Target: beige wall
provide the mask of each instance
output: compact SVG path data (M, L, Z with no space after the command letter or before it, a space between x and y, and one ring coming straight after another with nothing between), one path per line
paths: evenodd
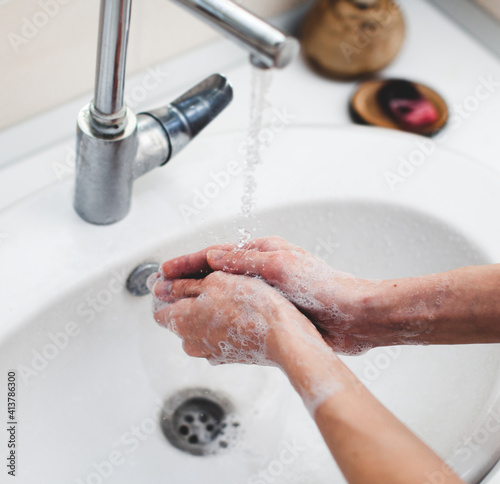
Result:
M12 125L91 90L93 85L98 21L99 0L0 0L0 110L0 129ZM181 53L214 38L217 34L177 6L166 0L134 0L127 69L132 72ZM243 0L238 2L260 15L274 15L303 2L303 0Z
M473 0L477 3L482 6L489 11L499 20L500 20L500 4L499 0Z

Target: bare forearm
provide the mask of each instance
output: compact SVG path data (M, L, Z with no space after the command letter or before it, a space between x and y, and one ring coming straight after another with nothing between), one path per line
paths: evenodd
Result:
M468 267L444 273L414 278L384 281L371 287L363 301L364 315L368 326L375 325L384 331L383 339L380 343L385 345L402 344L455 344L478 343L500 343L500 265Z
M375 484L421 484L427 481L427 477L438 472L442 474L442 484L456 484L462 482L445 464L439 457L379 403L331 350L323 350L315 343L303 339L292 346L287 343L283 352L282 366L294 386L301 395L312 414L333 456L350 484L365 484L369 482Z
M329 448L350 484L364 484L368 482L375 484L421 484L429 481L429 477L439 472L442 477L441 484L456 484L462 482L431 449L421 441L374 398L366 389L365 390L357 393L347 392L332 397L317 409L315 416L316 422Z

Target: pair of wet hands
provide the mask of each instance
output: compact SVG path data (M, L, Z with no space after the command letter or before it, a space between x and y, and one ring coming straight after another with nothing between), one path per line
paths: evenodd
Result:
M366 347L366 343L361 347L354 330L356 318L356 297L365 282L348 274L336 271L325 263L303 249L277 237L269 237L252 241L240 249L232 245L213 246L196 253L182 256L164 263L161 272L153 276L149 283L155 299L154 314L156 321L182 338L185 352L190 356L207 358L212 363L279 364L278 349L279 334L286 332L291 337L309 334L326 341L334 351L353 354Z

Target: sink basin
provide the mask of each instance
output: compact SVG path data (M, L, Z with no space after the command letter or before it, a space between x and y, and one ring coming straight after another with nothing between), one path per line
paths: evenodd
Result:
M153 323L149 297L135 298L123 288L127 276L139 263L162 260L215 243L236 240L242 223L239 213L242 184L240 173L244 133L202 137L166 167L137 181L132 211L127 219L111 227L95 227L82 222L71 209L72 183L57 184L0 213L0 231L5 234L0 250L2 273L2 326L0 330L0 366L4 375L13 368L18 372L19 473L23 483L180 483L345 482L301 402L279 369L232 365L216 367L184 355L178 339ZM404 277L442 271L473 264L500 262L500 223L496 212L500 202L500 177L479 163L427 144L424 156L413 154L423 146L421 137L359 127L295 127L276 133L263 153L264 163L256 172L258 210L247 226L254 236L279 235L310 250L339 269L370 278ZM389 409L454 466L467 482L479 482L499 457L500 435L487 423L500 418L500 354L498 345L378 348L358 357L344 357L345 362ZM166 399L189 388L205 388L231 401L239 427L229 446L214 455L194 456L172 447L158 424ZM2 398L0 411L7 412Z

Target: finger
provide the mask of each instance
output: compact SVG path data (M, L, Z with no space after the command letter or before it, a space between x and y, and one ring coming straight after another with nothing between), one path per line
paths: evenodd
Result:
M234 245L228 244L224 244L220 245L215 245L204 249L198 252L181 256L165 262L162 266L162 271L165 278L170 279L180 279L188 277L203 277L212 271L206 260L206 255L208 251L213 249L228 250L234 249Z
M198 344L192 342L184 341L183 344L183 349L185 353L189 356L197 358L204 358L211 355L210 354L209 352L208 352Z
M267 237L254 239L245 244L243 248L247 250L258 250L264 252L276 251L281 250L292 250L298 248L284 239L278 236L269 236Z
M158 324L165 327L179 336L183 337L180 330L182 330L182 322L191 318L193 307L193 303L197 300L191 298L183 299L172 304L169 304L153 314Z
M155 285L162 277L161 273L157 272L152 274L147 278L146 283L146 285L149 291L152 293Z
M176 279L190 277L203 277L213 271L207 261L207 253L212 250L222 250L229 251L238 249L236 244L218 244L206 248L198 252L181 256L165 262L162 267L164 277L168 279ZM281 250L296 250L304 252L300 247L296 246L277 236L266 237L254 239L243 247L247 250L255 250L266 252Z
M282 282L286 275L285 270L285 261L288 256L288 252L260 252L256 250L222 251L224 250L210 250L207 255L207 259L210 266L213 270L222 271L235 274L259 276L263 278L270 283L275 283Z
M158 280L154 286L153 291L156 297L162 301L167 302L174 302L186 298L191 298L198 297L203 292L204 284L203 279L178 279L174 280Z

